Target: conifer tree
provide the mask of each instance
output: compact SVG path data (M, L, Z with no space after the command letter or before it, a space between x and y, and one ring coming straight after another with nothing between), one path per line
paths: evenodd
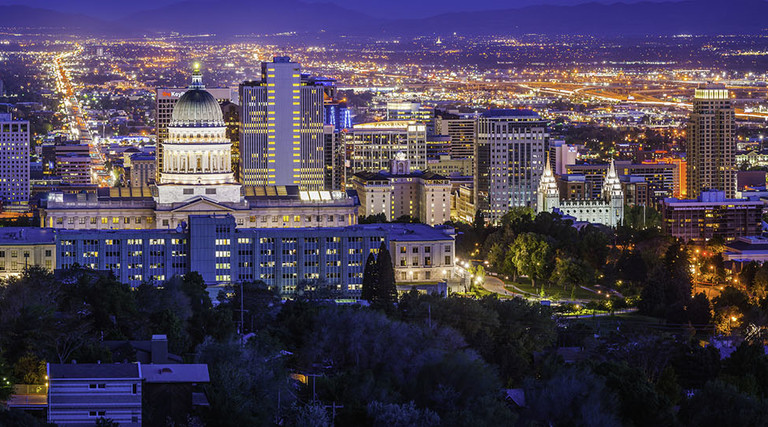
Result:
M372 305L376 302L378 290L378 268L376 259L373 253L371 252L368 257L364 268L361 298L367 301Z
M382 242L377 259L377 277L378 281L377 285L377 304L376 305L387 309L392 307L398 300L398 296L396 286L394 270L392 263L392 259L386 244Z

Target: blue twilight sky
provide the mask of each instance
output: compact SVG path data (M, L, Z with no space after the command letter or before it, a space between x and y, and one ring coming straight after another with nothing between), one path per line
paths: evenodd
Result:
M435 15L448 12L513 8L545 4L569 5L588 2L615 3L619 0L302 0L307 2L324 3L333 3L345 8L383 17L400 18L417 18ZM0 5L19 4L34 7L38 7L73 13L80 13L104 19L116 19L137 12L179 3L180 0L0 0ZM225 7L231 7L239 1L256 3L268 1L282 1L280 0L230 0ZM624 3L634 3L642 0L621 0ZM664 0L649 0L653 1L666 1Z

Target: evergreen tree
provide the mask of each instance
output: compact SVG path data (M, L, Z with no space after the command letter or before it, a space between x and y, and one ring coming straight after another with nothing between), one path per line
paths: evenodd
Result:
M362 299L367 301L372 305L377 301L378 287L378 268L376 259L373 253L369 253L364 269L363 278L361 297Z
M477 230L481 230L485 228L485 221L484 216L481 210L477 210L477 211L474 218L473 225L474 229Z
M376 305L380 307L391 308L393 304L397 303L398 298L395 280L395 276L391 256L384 242L382 242L376 264L377 278L376 299L378 300Z

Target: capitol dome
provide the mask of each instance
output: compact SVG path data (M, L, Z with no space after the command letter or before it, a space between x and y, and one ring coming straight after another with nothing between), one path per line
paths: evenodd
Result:
M175 105L172 114L170 126L175 127L220 127L225 125L221 108L216 99L207 91L202 83L202 75L196 67L192 77L192 83L184 94L179 99Z

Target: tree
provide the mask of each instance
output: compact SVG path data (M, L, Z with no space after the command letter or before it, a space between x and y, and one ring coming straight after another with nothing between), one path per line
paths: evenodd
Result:
M725 426L756 426L765 424L765 418L768 413L768 407L766 401L739 391L735 386L719 381L711 381L691 398L682 404L679 413L679 418L685 425L706 427Z
M413 401L403 404L387 404L380 402L372 402L368 404L367 409L368 415L372 419L374 427L431 427L440 425L440 417L434 412L428 409L418 409Z
M361 298L373 305L377 301L378 287L378 269L375 256L372 252L368 255L364 269L361 294Z
M549 276L552 268L553 259L551 246L543 236L533 233L525 233L518 236L512 244L510 250L513 254L513 261L516 267L519 272L528 276L535 288L536 280L544 279Z
M621 424L616 414L617 400L613 394L609 393L603 379L587 370L576 368L566 368L549 380L537 383L530 380L526 383L525 390L527 408L523 415L531 421L542 423L532 425L609 426L620 426Z
M485 227L485 219L482 210L477 210L474 219L473 224L473 228L477 231L483 230Z
M571 258L558 258L555 264L555 268L552 274L552 281L558 285L563 287L564 290L587 283L593 275L590 267L582 262Z
M376 262L377 277L378 285L376 290L377 298L377 305L388 310L398 301L398 297L395 279L394 269L390 253L385 243L382 242Z
M694 296L687 308L687 317L691 324L698 328L705 327L711 324L712 318L712 310L710 302L705 293L701 292Z

